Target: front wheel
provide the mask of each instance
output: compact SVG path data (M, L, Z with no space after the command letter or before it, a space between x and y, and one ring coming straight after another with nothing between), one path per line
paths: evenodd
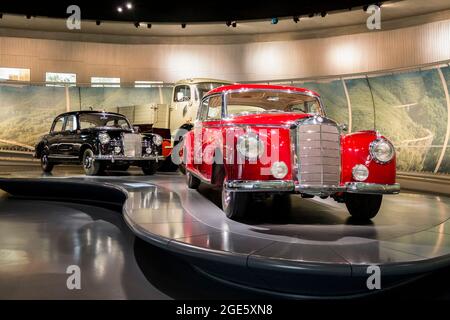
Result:
M186 172L186 179L187 185L189 189L198 189L201 183L200 179L199 179L191 174L190 172Z
M230 191L223 187L222 190L222 208L228 218L233 219L238 219L244 217L248 206L251 193Z
M86 149L83 154L82 163L85 174L89 176L92 176L100 174L103 170L104 169L104 165L99 161L95 161L93 151L90 149Z
M142 166L142 170L145 175L154 175L157 171L158 167L158 163L155 161L149 161Z
M348 210L352 217L358 220L369 220L375 217L379 211L382 203L382 195L363 194L345 193L345 203Z
M41 167L44 173L49 173L53 170L54 164L50 162L48 155L48 152L44 151L43 151L40 159L41 163Z

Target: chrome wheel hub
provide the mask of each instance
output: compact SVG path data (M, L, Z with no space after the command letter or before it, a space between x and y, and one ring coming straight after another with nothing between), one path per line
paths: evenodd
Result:
M84 166L87 170L88 169L92 167L93 159L92 157L88 156L87 156L84 161Z

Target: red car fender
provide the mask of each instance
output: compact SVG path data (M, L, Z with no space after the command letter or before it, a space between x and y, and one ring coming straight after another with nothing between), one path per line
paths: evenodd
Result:
M387 184L394 184L396 179L396 156L390 162L383 164L377 162L370 156L370 144L379 137L377 136L375 131L362 131L345 135L341 138L341 186L348 182L356 182L353 178L352 171L355 166L359 164L365 165L369 170L369 178L364 182L368 183Z

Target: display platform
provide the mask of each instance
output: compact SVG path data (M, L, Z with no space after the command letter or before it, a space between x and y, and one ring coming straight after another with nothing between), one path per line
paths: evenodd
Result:
M290 203L254 202L250 209L250 219L240 222L229 220L219 208L220 192L203 185L199 191L190 190L185 186L184 177L178 174L159 174L151 177L130 175L94 177L77 176L57 177L28 174L20 175L15 174L0 179L0 188L15 196L31 198L61 199L73 201L92 201L103 204L123 206L124 219L133 232L139 237L150 243L182 256L200 271L216 279L255 290L290 296L327 297L363 295L378 292L367 289L368 267L376 265L380 267L382 289L388 289L450 265L450 198L404 192L396 196L385 196L380 214L370 223L358 224L350 218L344 206L331 200L313 199L302 199L297 196L291 196Z

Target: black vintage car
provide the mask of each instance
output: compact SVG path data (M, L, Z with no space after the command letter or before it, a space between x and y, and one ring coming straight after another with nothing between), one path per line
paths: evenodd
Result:
M35 148L35 157L41 160L41 167L44 172L51 172L54 166L58 164L78 163L83 165L84 170L87 175L96 175L108 168L115 170L127 170L131 164L141 167L143 172L148 175L154 174L158 167L158 160L164 160L162 153L162 137L156 134L149 133L144 135L138 133L131 125L125 116L116 113L93 111L76 111L62 114L55 118L49 134L42 137Z

